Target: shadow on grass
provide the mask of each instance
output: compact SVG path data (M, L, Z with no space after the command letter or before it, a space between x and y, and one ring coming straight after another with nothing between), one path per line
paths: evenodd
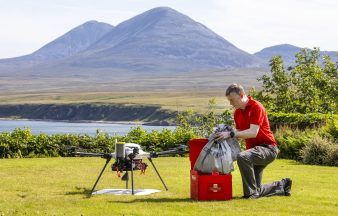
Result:
M150 202L154 203L173 202L184 202L188 203L199 202L205 202L203 201L199 201L193 200L191 198L185 197L187 198L138 198L131 200L125 200L109 201L109 203L135 203ZM91 189L83 187L76 187L76 189L77 191L66 192L65 195L84 195L83 199L84 198L90 198L91 196ZM212 201L205 201L206 202L228 202L224 200L214 200ZM234 200L242 199L242 197L240 196L236 196L231 199ZM130 195L121 195L123 196L134 197L136 196ZM101 196L99 195L94 195L97 196Z
M82 187L76 187L76 189L77 191L66 192L65 195L84 195L84 198L89 198L90 196L91 189Z
M109 201L109 203L139 203L146 202L155 203L172 202L181 202L186 203L203 202L227 202L232 200L223 200L205 201L201 201L193 200L190 198L142 198L140 199L129 200L113 201ZM233 197L232 201L233 200L243 199L240 197Z

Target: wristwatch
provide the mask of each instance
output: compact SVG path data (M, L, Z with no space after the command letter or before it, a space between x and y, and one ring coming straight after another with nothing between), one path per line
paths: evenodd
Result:
M230 133L230 137L233 138L234 138L235 134L236 133L232 130Z

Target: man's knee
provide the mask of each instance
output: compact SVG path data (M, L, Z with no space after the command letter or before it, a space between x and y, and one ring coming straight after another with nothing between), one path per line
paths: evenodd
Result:
M240 152L237 156L237 161L240 162L248 161L249 159L249 158L248 154L244 151L242 152Z

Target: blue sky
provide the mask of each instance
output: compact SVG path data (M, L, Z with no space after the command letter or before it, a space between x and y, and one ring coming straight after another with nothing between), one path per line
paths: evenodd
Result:
M1 28L0 39L0 58L5 58L28 54L65 33L71 29L89 20L95 20L115 25L138 14L155 7L162 6L167 6L187 15L193 19L203 24L236 46L250 53L256 52L265 47L285 43L303 47L319 47L323 50L333 50L338 51L338 0L170 0L83 0L0 0L0 24Z

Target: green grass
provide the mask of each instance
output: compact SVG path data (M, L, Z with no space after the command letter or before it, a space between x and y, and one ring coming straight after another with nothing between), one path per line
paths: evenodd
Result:
M96 180L97 176L105 161L99 158L46 158L44 159L2 159L0 163L0 215L158 215L261 215L336 215L338 211L338 168L302 165L290 160L278 160L267 167L263 178L264 182L270 182L288 176L293 179L292 197L277 197L263 198L256 200L244 200L239 198L242 194L240 175L238 169L233 174L233 200L229 201L198 202L190 200L189 175L189 158L165 158L153 159L170 190L148 196L130 196L98 195L86 199L86 194ZM163 188L152 167L148 167L145 175L136 174L136 188L148 188L163 189ZM118 179L114 173L107 168L96 189L111 188L124 188L125 183Z

